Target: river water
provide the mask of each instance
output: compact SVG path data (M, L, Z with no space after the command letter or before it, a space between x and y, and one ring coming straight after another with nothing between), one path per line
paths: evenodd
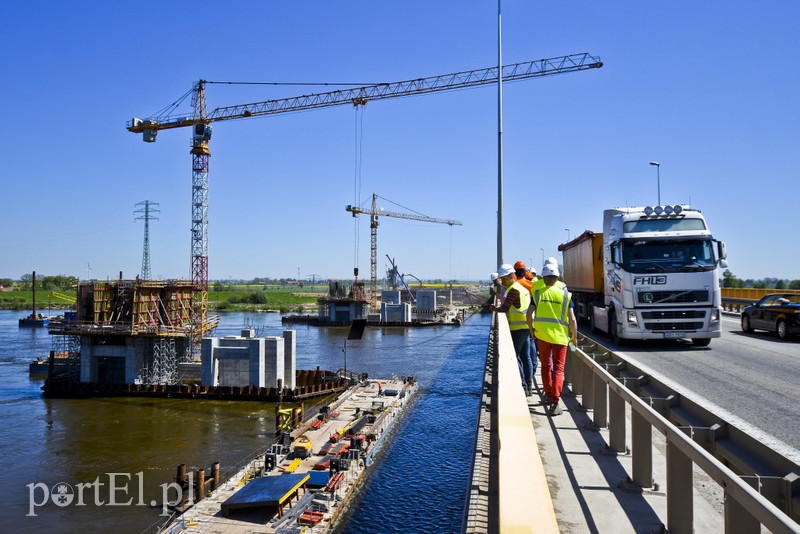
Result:
M36 356L46 356L52 345L46 329L19 329L16 321L27 313L0 310L0 529L4 532L140 532L161 519L164 486L173 480L178 463L202 469L219 460L223 473L231 472L274 436L275 405L257 402L127 398L71 400L42 398L40 388L43 382L28 376L28 362ZM488 318L474 315L460 327L435 327L411 329L366 329L363 340L346 342L347 368L377 377L405 374L418 377L421 394L374 465L342 531L348 533L399 532L458 532L461 526L489 328ZM297 326L297 369L336 369L343 366L346 329ZM236 335L245 324L256 327L259 335L280 336L284 328L278 314L223 313L216 336ZM57 490L62 481L72 490L60 495Z

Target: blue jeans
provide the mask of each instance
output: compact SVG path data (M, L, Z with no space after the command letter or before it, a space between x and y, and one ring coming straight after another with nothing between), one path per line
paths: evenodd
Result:
M529 343L530 347L530 356L532 371L532 375L535 375L539 362L537 346L535 339L530 339Z
M525 387L533 387L533 370L531 356L531 346L529 329L512 330L510 331L516 354L522 382Z

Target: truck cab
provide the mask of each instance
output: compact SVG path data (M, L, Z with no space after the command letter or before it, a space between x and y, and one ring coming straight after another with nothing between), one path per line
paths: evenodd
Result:
M614 340L634 339L690 338L697 346L707 346L711 339L721 335L721 302L718 268L726 266L726 248L724 243L714 239L701 212L682 205L668 206L608 209L604 211L603 237L604 287L603 307L592 310L595 323L608 331Z

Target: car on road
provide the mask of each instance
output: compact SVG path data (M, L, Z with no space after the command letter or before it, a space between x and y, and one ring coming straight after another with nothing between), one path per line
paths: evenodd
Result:
M780 339L787 339L794 335L800 334L800 294L780 293L766 295L754 305L743 308L741 315L741 327L744 332L751 332L756 329L775 332Z

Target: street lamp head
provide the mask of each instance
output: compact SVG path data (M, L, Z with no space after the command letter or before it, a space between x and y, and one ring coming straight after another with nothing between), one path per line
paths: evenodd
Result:
M648 164L655 166L660 167L660 163L656 161L652 161Z

